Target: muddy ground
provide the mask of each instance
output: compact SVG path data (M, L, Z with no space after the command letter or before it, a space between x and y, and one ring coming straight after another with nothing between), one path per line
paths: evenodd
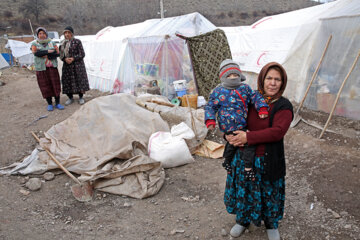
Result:
M230 239L229 232L234 222L234 216L227 214L222 200L226 174L221 165L222 159L209 159L195 156L195 163L166 170L166 181L159 193L152 197L140 200L127 197L96 192L94 200L88 203L76 202L70 191L70 186L74 183L64 174L57 173L53 181L43 181L40 191L27 193L24 184L30 176L0 176L0 239L142 239ZM360 122L334 116L328 128L336 133L326 133L322 139L318 139L320 130L302 122L290 130L285 138L287 162L287 178L285 217L280 224L279 229L283 239L360 239L360 173ZM3 70L0 80L6 84L0 87L0 167L19 161L36 147L36 141L29 132L34 131L39 134L67 118L81 106L76 103L63 110L46 111L46 103L42 98L36 80L35 74L26 69L15 67ZM304 109L300 114L307 120L312 121L324 126L328 114ZM251 226L239 239L267 239L264 226L259 228ZM92 90L84 94L87 101L105 94ZM223 141L216 133L208 136L212 140ZM65 103L66 97L62 96L61 103ZM34 121L44 115L48 117Z

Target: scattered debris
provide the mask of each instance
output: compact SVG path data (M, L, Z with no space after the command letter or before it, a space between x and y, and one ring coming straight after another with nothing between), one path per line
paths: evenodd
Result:
M182 200L189 202L195 202L199 201L200 198L199 195L194 196L196 197L191 196L187 197L182 196L184 197L181 197Z
M170 235L175 235L177 233L184 233L185 231L186 230L178 229L173 229L170 233Z
M39 117L27 125L29 126L33 125L35 123L40 120L44 118L47 118L49 116L47 115L43 115Z
M227 232L223 227L221 230L221 236L225 237L226 235L227 237Z
M22 188L19 192L26 196L27 196L31 193L28 191L23 189Z

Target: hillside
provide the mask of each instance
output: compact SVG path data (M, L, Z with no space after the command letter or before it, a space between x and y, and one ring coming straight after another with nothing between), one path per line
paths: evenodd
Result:
M72 25L77 34L94 34L98 31L106 26L118 26L141 22L147 19L155 18L159 18L160 5L158 0L98 0L96 1L86 0L2 0L2 7L0 10L0 36L6 34L10 35L31 34L31 31L28 19L30 19L34 29L41 25L50 30L56 30L60 32L67 25ZM219 1L201 0L197 1L191 0L180 0L174 1L164 0L165 17L169 17L176 16L193 12L199 12L217 26L232 26L249 25L265 16L286 12L315 5L318 3L308 0L232 0ZM30 2L32 7L37 3L45 8L38 11L38 21L34 14L25 12L30 8L25 6ZM19 10L24 7L26 10Z

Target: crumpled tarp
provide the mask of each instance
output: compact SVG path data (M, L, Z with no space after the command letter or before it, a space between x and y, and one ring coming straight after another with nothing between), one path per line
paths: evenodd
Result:
M66 120L51 127L45 134L45 138L40 138L40 145L48 149L65 168L74 173L80 174L79 181L93 181L95 188L103 191L130 196L136 198L142 198L150 196L158 192L163 184L165 175L160 163L149 158L146 151L149 137L155 131L169 131L169 126L158 114L144 109L136 104L134 96L126 94L117 94L97 98L87 103ZM58 167L50 158L46 152L42 151L25 164L24 169L18 168L10 173L14 174L23 172L28 173L41 173Z
M161 113L151 111L136 104L136 97L128 94L116 94L93 99L84 105L66 120L51 127L45 134L45 138L40 139L41 148L47 148L70 172L80 174L79 181L93 181L94 188L102 191L141 199L156 194L162 187L165 177L165 172L160 163L148 157L147 152L148 141L151 134L158 131L170 131L169 125L174 125L170 124L161 117ZM0 169L0 174L40 174L58 167L43 150L35 149L30 156L26 157L22 163L15 163L7 167ZM198 123L199 141L192 145L194 147L198 146L206 135L206 127L203 123L203 114L198 114L194 111L192 120L186 124ZM162 106L163 112L170 111L179 112L172 117L177 120L185 118L187 109L175 106L175 108ZM165 102L169 100L160 96L149 95L145 99L160 98ZM194 115L202 117L195 119ZM187 112L189 116L193 113Z

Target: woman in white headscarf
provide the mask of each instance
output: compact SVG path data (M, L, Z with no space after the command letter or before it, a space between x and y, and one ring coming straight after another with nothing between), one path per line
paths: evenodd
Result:
M46 29L42 27L36 28L37 39L31 43L31 49L34 56L34 61L37 79L40 90L42 94L43 98L45 98L48 104L47 109L49 111L53 111L54 107L52 102L52 98L55 97L55 108L62 110L65 108L60 104L60 94L61 90L60 79L57 67L57 58L59 55L59 50L55 43L51 41L48 37Z

